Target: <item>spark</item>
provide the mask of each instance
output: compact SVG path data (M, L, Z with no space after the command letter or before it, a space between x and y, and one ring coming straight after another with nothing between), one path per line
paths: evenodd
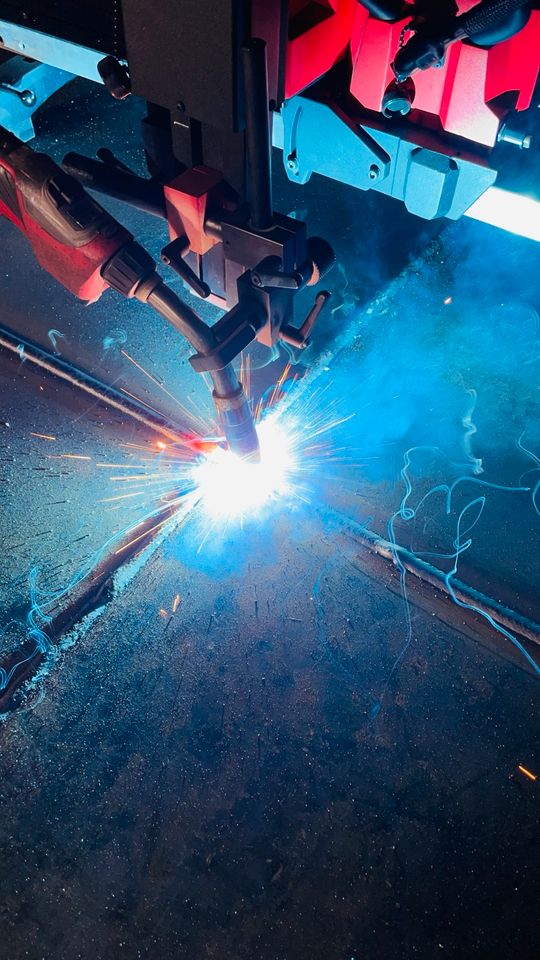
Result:
M111 475L110 480L124 483L127 482L131 482L141 480L147 480L159 478L159 479L163 479L163 475L160 473L156 473L152 474L144 473L145 474L137 473L139 474L112 476Z
M123 545L115 551L115 556L125 551L145 537L159 530L170 518L169 516L148 529L144 531L139 535ZM134 529L141 525L139 522Z
M291 476L294 471L295 460L290 437L276 420L269 418L261 423L258 430L261 454L260 463L254 464L246 461L219 446L193 468L193 478L206 512L210 517L217 518L236 517L255 512L271 499L283 495L289 490Z
M492 186L487 189L465 212L465 216L469 217L532 240L540 241L540 203L536 199Z
M99 462L94 465L98 468L117 469L144 469L144 465L128 463L127 464Z
M145 491L138 491L101 499L96 502L101 503L108 503L112 502L126 499L134 497L141 496Z
M132 393L125 388L121 386L120 390L129 397L153 412L159 417L161 417L160 411L149 403L136 395Z
M291 366L289 362L285 367L282 374L278 380L273 390L269 404L270 407L273 407L277 401L282 391L283 386L289 374Z
M126 358L138 369L145 375L155 384L159 387L161 387L161 383L155 376L150 373L126 351L123 349L120 350L121 354Z
M68 459L86 461L91 461L92 457L84 455L67 453L57 455L49 455L48 458L51 459Z
M250 396L251 392L251 356L243 351L240 355L240 363L239 380L243 385L247 396Z
M163 382L151 373L139 362L126 351L123 348L120 353L135 366L135 367L179 406L183 413L192 423L201 427L204 433L205 423L199 416L194 416L178 398L166 388Z
M320 477L320 465L332 460L332 447L326 435L352 417L337 416L335 404L330 403L320 407L293 400L276 404L285 381L286 372L273 390L269 406L263 413L257 428L261 455L260 463L254 464L240 458L219 445L198 460L191 473L194 485L200 497L201 508L214 520L229 520L259 513L264 506L276 500L310 502L314 484ZM314 438L320 438L318 443L313 443Z
M36 645L29 659L50 649L51 643L47 631L58 603L89 577L106 556L122 556L133 548L137 549L172 523L175 530L193 524L198 539L202 522L199 550L231 520L243 522L244 515L262 512L278 499L282 509L313 501L322 466L342 460L341 449L332 447L330 431L350 418L340 416L340 402L327 396L328 385L306 397L305 390L291 391L290 387L298 378L290 377L287 383L287 370L272 390L270 401L261 400L256 409L262 454L261 464L252 465L241 460L225 448L224 440L212 425L208 433L197 436L173 435L167 444L151 435L141 442L119 442L118 447L125 451L124 463L114 463L114 457L96 463L92 457L77 453L47 454L48 459L69 459L91 462L91 467L112 471L108 479L112 487L99 502L103 511L136 511L132 522L113 530L106 542L87 558L69 581L55 589L44 589L38 583L39 569L33 567L30 578L30 609L25 626L27 638ZM5 689L14 673L27 660L21 659L7 671L0 668L0 690ZM182 602L177 593L172 602L172 613L177 612ZM246 361L243 376L249 380L250 364Z
M149 441L145 444L139 444L131 442L125 442L119 443L120 447L125 448L141 450L145 452L149 452Z
M538 776L533 773L524 766L519 763L517 769L527 778L534 783L538 780Z
M43 434L41 433L30 431L30 435L35 437L51 441L55 441L57 439L56 436Z

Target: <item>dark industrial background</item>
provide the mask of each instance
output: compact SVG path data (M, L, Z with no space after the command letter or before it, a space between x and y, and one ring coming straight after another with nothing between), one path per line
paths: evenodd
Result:
M471 222L439 226L414 219L397 203L315 178L302 190L289 185L276 159L275 206L307 215L311 231L332 239L339 262L329 283L334 300L307 356L295 366L306 397L326 389L343 419L331 441L349 456L311 478L310 503L272 504L266 514L215 530L204 545L188 521L149 545L129 572L82 607L79 592L65 595L67 629L55 635L53 649L14 696L4 697L0 742L0 955L3 959L226 958L233 960L348 960L537 957L536 916L539 892L538 783L519 773L518 764L539 775L538 681L521 653L484 619L455 605L435 587L408 579L413 636L407 645L406 613L395 566L366 548L365 526L383 536L404 492L400 471L410 448L419 491L466 474L484 482L485 507L458 570L461 579L532 620L540 621L537 481L540 468L516 441L540 457L539 382L540 353L538 247L534 244ZM109 538L138 517L139 504L99 502L116 491L95 463L129 461L130 450L155 450L154 438L142 428L35 369L20 356L0 352L1 399L0 448L3 556L0 603L5 624L27 616L31 569L51 588L68 583ZM83 307L41 273L17 230L1 224L1 322L117 388L123 387L186 427L190 424L172 397L211 417L210 395L188 366L189 349L163 321L109 293L95 306ZM143 170L135 126L142 111L135 99L116 105L105 93L77 80L38 117L36 146L60 158L72 146L90 155L106 141L126 162ZM396 524L404 545L418 552L450 552L456 521L435 498L413 524ZM111 202L111 208L156 255L162 243L162 225ZM503 181L517 189L529 181L538 159L505 151ZM260 393L281 374L284 354L252 374ZM124 358L122 348L167 386L166 395ZM3 638L3 654L17 649L21 632L11 626ZM475 495L465 486L460 508Z

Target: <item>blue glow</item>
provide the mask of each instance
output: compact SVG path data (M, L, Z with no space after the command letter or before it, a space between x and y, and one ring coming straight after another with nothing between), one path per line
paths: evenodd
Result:
M217 447L200 461L192 471L193 481L200 495L203 510L210 518L231 518L256 513L270 500L290 494L297 462L294 450L293 432L275 416L270 416L259 425L258 430L261 456L260 463L254 464L242 459L225 449Z
M534 198L492 186L466 211L466 216L529 239L540 242L540 202Z

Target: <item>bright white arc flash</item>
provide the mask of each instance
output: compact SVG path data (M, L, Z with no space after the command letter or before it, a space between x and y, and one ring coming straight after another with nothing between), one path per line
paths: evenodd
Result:
M260 448L260 463L255 464L244 460L227 450L218 447L197 464L193 470L193 477L206 513L215 518L232 518L255 513L270 500L284 495L290 490L291 478L295 468L295 460L292 448L292 435L277 418L270 416L257 426Z
M517 194L495 187L491 187L465 212L466 216L535 241L540 241L540 202L534 198Z

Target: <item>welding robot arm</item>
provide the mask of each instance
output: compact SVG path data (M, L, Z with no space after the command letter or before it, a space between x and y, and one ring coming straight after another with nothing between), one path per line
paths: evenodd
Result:
M170 238L162 257L194 292L230 312L239 300L238 278L268 261L259 275L278 274L306 278L311 256L301 224L272 214L268 156L269 112L274 145L282 149L285 173L294 184L305 184L313 173L401 200L410 212L427 219L479 214L478 201L496 201L497 157L490 159L499 141L525 150L532 142L519 117L531 104L540 70L540 0L333 0L325 4L298 0L162 0L156 5L127 0L103 7L103 16L96 18L94 5L58 0L53 21L46 0L34 0L30 27L26 10L9 0L0 0L0 57L12 55L21 70L31 57L67 77L66 70L103 84L117 101L133 93L148 104L141 132L151 180L135 176L106 149L98 151L99 161L70 152L63 163L86 186L136 205L166 220ZM292 324L292 301L268 285L259 301L266 316L256 338L272 347L281 337L304 343ZM0 75L0 97L7 105L40 102L33 89L4 83ZM229 197L217 199L222 187L230 191ZM231 335L230 322L220 332ZM318 263L311 277L321 274Z
M192 292L227 312L211 329L217 340L215 348L192 359L194 370L208 373L232 361L254 339L272 349L280 340L300 350L307 346L312 329L330 294L321 291L300 327L293 324L295 296L303 287L320 282L335 260L333 249L323 238L308 238L306 223L273 211L271 155L271 104L277 105L269 96L266 42L255 36L241 42L237 25L237 47L231 70L232 85L224 100L233 115L224 121L213 98L200 109L206 120L187 116L182 102L182 121L175 119L170 110L152 104L142 129L151 179L135 176L107 149L100 149L97 160L71 151L64 157L63 168L92 190L110 195L160 218L167 222L170 240L162 250L162 260L177 273ZM169 84L191 83L189 61L179 66L181 78L159 74L159 84L153 95L165 103L170 98ZM153 60L145 49L144 60L132 59L137 72L142 73L141 92L148 90L146 71L153 67ZM207 36L205 24L195 16L193 46ZM211 91L221 78L209 68L205 81ZM243 96L231 96L233 90L243 91Z
M208 129L198 120L184 120L179 126L189 132L185 164L172 150L169 131L156 127L152 134L165 145L155 155L146 153L154 176L148 180L135 176L105 148L97 161L72 153L65 158L62 171L49 159L30 151L4 131L0 163L9 196L0 209L27 235L40 264L78 297L96 300L107 286L128 297L140 299L169 320L198 351L190 361L195 371L210 374L214 384L213 397L229 447L243 457L258 458L258 440L251 409L231 363L254 339L271 348L280 340L302 350L329 295L322 291L299 328L292 323L295 295L306 285L319 282L334 262L334 251L322 238L308 238L305 223L272 211L270 123L266 43L255 36L243 41L238 26L233 71L234 84L243 87L241 118L234 91L230 89L235 116L225 121L213 150L207 147L215 133L211 123L220 117L218 104L210 103ZM164 284L147 253L84 190L74 177L95 191L102 191L168 221L170 241L162 251L162 260L176 271L191 290L226 312L211 328ZM113 96L122 98L130 91L126 72L117 76L114 57L106 57L98 66ZM167 77L160 77L157 99L170 97ZM215 157L216 150L225 167L213 168L203 162L207 154ZM152 117L165 116L170 124L170 111L148 104ZM198 15L193 24L197 36L206 29ZM153 68L153 58L138 66ZM185 83L192 73L186 68Z
M167 319L194 347L199 358L214 354L219 344L212 330L163 281L156 271L152 258L114 218L89 196L81 185L45 155L36 153L4 129L0 127L0 213L16 225L26 236L40 265L74 295L85 301L96 301L108 287L128 298L134 298L147 304ZM224 433L231 450L243 457L258 458L258 440L249 402L231 364L226 362L209 369L214 385L213 397Z
M150 179L134 176L106 147L93 159L69 152L61 170L8 143L0 162L0 209L26 233L41 264L78 297L95 300L107 286L146 302L166 318L196 347L192 368L213 378L215 403L232 449L257 456L257 439L250 408L231 364L254 339L271 348L281 340L302 350L328 295L321 291L303 323L294 325L294 297L304 287L319 280L334 262L333 250L323 239L308 238L306 224L273 211L270 160L272 126L274 146L282 147L285 171L292 183L305 184L314 173L403 200L409 212L430 219L468 215L489 194L498 172L490 157L499 139L525 147L531 140L508 127L508 118L529 106L540 67L540 15L538 0L361 0L335 0L327 5L267 0L198 0L197 4L165 0L154 6L134 0L119 0L120 15L97 27L90 5L58 4L58 19L51 25L47 4L36 1L35 29L0 0L0 14L20 22L2 21L0 46L61 68L76 69L82 53L95 65L84 76L102 80L112 97L122 100L132 92L148 104L142 136ZM165 286L139 244L68 178L66 172L90 189L108 194L162 218L170 236L161 256L193 292L225 311L211 328ZM90 221L75 224L78 203ZM472 43L457 43L445 59L446 46L469 37ZM473 89L469 88L468 69L474 70Z

